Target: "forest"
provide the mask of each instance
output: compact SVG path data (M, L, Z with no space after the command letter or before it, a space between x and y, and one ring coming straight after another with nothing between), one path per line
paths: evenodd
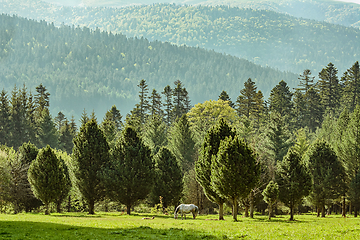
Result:
M255 9L224 6L198 6L167 4L160 4L132 6L121 8L97 7L65 7L38 2L34 3L24 1L20 6L17 2L7 1L2 11L11 14L16 14L34 19L45 20L58 26L64 23L64 25L85 27L124 34L128 37L144 37L151 41L157 40L169 42L174 44L213 49L217 52L230 54L263 66L267 66L284 71L288 71L299 74L306 68L318 73L328 62L333 62L342 73L347 67L357 60L360 51L358 41L360 29L303 18L299 18L265 9ZM355 15L354 20L359 18Z
M58 211L87 211L91 214L101 209L106 211L124 209L129 215L134 205L141 203L153 206L161 203L164 212L181 202L194 202L202 209L218 209L219 219L223 219L224 205L233 207L233 219L237 220L238 205L247 216L253 217L254 211L263 212L269 208L269 220L272 216L272 205L280 207L285 212L287 206L290 212L290 220L294 220L295 211L305 212L316 209L318 216L325 217L326 213L337 212L357 214L360 202L360 168L358 151L360 123L360 63L356 62L339 78L335 65L329 63L319 74L320 80L315 82L310 70L306 70L299 76L298 87L292 91L284 80L272 88L269 99L265 101L261 92L249 77L236 100L232 101L226 91L221 92L217 100L211 100L191 106L189 96L185 86L181 81L175 81L173 86L164 87L164 99L156 90L150 91L145 80L138 82L138 102L124 119L115 105L108 110L101 121L94 111L89 115L83 111L78 130L73 119L69 121L61 111L55 118L51 118L49 112L50 95L45 86L39 85L34 96L24 87L20 89L14 88L10 97L4 89L1 94L0 123L1 154L0 163L0 199L3 211L26 212L42 208L49 215L52 205ZM62 178L54 177L55 171Z
M52 106L51 113L55 114L60 111L69 116L74 115L77 120L85 107L89 111L94 110L97 114L104 115L107 109L115 104L125 113L129 112L137 100L136 84L142 79L146 80L151 88L161 92L165 86L177 80L183 82L186 86L193 102L202 102L208 99L216 99L222 90L226 90L231 97L236 97L243 83L251 77L265 96L269 95L271 86L283 79L287 81L290 86L296 86L297 75L289 72L283 72L269 68L263 68L248 61L231 56L197 48L178 46L158 41L149 42L146 38L128 38L121 34L113 34L87 28L71 27L63 25L59 28L44 21L38 22L12 16L0 15L0 88L10 92L16 83L19 88L25 83L28 88L33 89L41 83L47 88L52 95L51 102Z

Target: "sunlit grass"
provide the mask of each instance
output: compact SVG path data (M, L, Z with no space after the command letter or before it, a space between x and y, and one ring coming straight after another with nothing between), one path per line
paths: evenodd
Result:
M226 221L206 220L210 219L216 219L217 215L203 215L194 220L189 215L187 220L176 220L171 216L158 215L136 214L129 216L118 213L101 213L94 215L90 215L83 213L64 213L47 216L40 214L26 214L10 215L0 214L0 239L358 239L360 235L360 220L352 217L344 218L338 215L332 215L325 218L318 218L313 215L295 215L296 221L292 222L288 221L289 216L279 216L269 221L266 216L257 216L253 219L239 217L239 222L233 222L231 216L225 216ZM152 220L145 220L141 218L155 216Z

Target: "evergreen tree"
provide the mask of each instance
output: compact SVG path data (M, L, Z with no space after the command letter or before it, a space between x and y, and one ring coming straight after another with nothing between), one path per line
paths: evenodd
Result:
M61 128L60 127L59 136L59 144L60 148L67 152L69 154L71 154L74 145L73 142L74 135L73 135L71 127L67 119L65 121Z
M299 88L296 88L296 90L301 92L302 94L306 94L310 88L314 86L314 78L316 77L311 77L311 70L307 69L305 69L298 79L299 79Z
M41 117L42 114L44 109L48 109L50 105L49 102L50 104L49 96L50 98L50 93L48 93L46 87L41 84L35 88L37 93L35 96L35 101L36 107L37 117Z
M290 91L285 81L282 80L271 91L269 99L269 103L270 111L274 111L278 112L282 116L286 117L287 121L288 121L293 118L292 117L293 109L293 104L291 100L293 95Z
M20 146L25 142L27 142L26 139L26 116L26 112L24 107L23 104L21 93L21 91L17 89L16 85L12 91L11 104L10 116L11 130L11 141L10 145L14 147L14 148L18 148Z
M100 128L102 130L105 137L109 145L110 149L114 147L116 142L117 138L118 131L117 130L116 123L113 121L109 119L103 119L105 120L101 123Z
M164 96L165 94L165 104L164 102L165 112L164 110L165 121L167 125L170 125L172 121L173 104L172 103L172 90L170 86L168 84L164 89L162 93Z
M136 85L140 88L139 95L140 103L136 105L137 113L139 117L142 124L145 123L145 120L147 116L147 113L149 109L148 92L148 85L147 85L145 80L143 79L142 79L139 84L140 85Z
M48 144L47 147L40 150L37 156L35 161L32 162L29 168L28 174L28 178L35 196L43 202L45 206L45 213L46 215L50 214L49 209L49 205L52 201L58 203L59 199L63 200L62 196L66 197L69 192L71 187L71 183L68 171L64 161L60 157L60 160Z
M340 104L340 100L341 92L339 81L337 75L338 70L337 70L335 66L330 62L327 66L328 67L323 68L319 74L320 81L319 79L318 84L318 86L320 91L321 103L324 109L327 110L331 111L333 114L337 110Z
M161 98L160 94L154 89L153 90L150 97L149 98L150 102L149 106L150 112L150 114L152 117L156 115L161 116L165 115L163 114Z
M181 118L182 115L187 113L191 108L190 102L186 88L185 88L180 80L174 81L175 87L172 91L173 95L173 105L172 116L174 120Z
M152 159L150 150L142 141L132 127L125 127L122 138L120 138L115 147L111 152L111 164L104 170L104 178L109 197L113 200L125 205L127 209L127 214L131 214L131 207L137 202L146 198L150 192L153 185L154 177L154 164Z
M323 116L324 110L321 104L318 104L321 102L321 98L319 94L316 92L315 88L311 87L306 93L304 97L305 101L305 107L306 107L305 111L304 122L304 126L307 126L311 131L315 132L316 129L320 127L323 120Z
M34 100L33 102L33 97L31 93L32 92L30 92L27 103L26 112L26 118L27 118L29 141L35 144L36 145L41 145L39 144L38 133L38 128L36 120L36 106Z
M56 126L58 131L60 131L60 130L64 124L64 123L66 120L66 118L64 114L60 111L60 113L59 111L56 117L55 116L54 122Z
M48 109L44 109L39 120L39 124L38 122L39 128L39 139L42 147L43 146L50 145L51 147L56 148L57 148L59 143L58 140L58 132L53 121L51 117Z
M153 155L157 154L161 147L166 146L168 142L167 135L167 128L166 124L162 121L162 117L155 115L153 117L149 116L144 126L143 135L143 139L145 144L150 147L151 150Z
M318 140L313 144L307 154L308 156L308 169L310 170L312 181L312 190L311 197L313 202L317 207L319 216L321 210L321 217L325 217L325 205L327 200L335 199L339 197L345 193L346 186L345 183L345 172L344 168L341 163L338 159L336 154L329 144L324 141Z
M81 126L86 124L90 119L85 109L84 109L81 115L81 116L80 120Z
M297 205L301 202L303 197L307 196L310 192L311 188L311 179L310 175L307 171L306 167L302 164L301 160L301 156L292 149L289 150L283 161L277 163L277 167L276 180L279 186L279 200L283 202L286 206L290 208L290 221L294 221L294 210Z
M175 156L171 152L168 148L162 147L159 151L155 156L155 182L154 187L152 193L154 200L159 201L159 197L162 196L162 203L164 208L167 208L169 206L176 206L179 202L182 195L183 187L184 183L183 182L181 170L180 166L177 161Z
M308 149L310 145L310 142L307 137L307 129L302 128L298 130L297 129L296 136L296 141L293 147L294 151L296 151L301 157L305 154Z
M236 136L233 138L230 136L220 141L219 150L216 157L212 158L211 167L211 186L222 197L230 200L233 206L233 220L237 222L238 203L238 199L247 197L252 189L254 188L259 180L260 174L260 166L256 162L256 155L245 142L246 141L241 140Z
M356 106L360 104L360 66L358 61L356 61L352 67L345 72L343 77L342 78L342 82L344 86L342 97L342 105L348 107L350 111L354 110Z
M273 181L270 181L264 190L262 194L264 198L264 201L268 204L268 208L269 220L271 220L272 215L273 217L273 212L272 210L278 198L279 192L279 188L277 183Z
M89 214L94 214L94 207L95 203L103 198L105 194L105 190L101 176L102 169L108 166L109 160L109 146L102 132L93 118L80 128L80 131L74 140L73 157L75 168L75 176L77 180L77 184L80 192L88 207Z
M203 143L199 152L199 157L195 165L196 175L196 179L202 187L208 199L213 202L219 204L219 220L223 220L223 205L226 199L220 196L213 188L211 182L211 164L212 158L216 156L218 153L221 140L223 140L228 136L235 137L236 133L226 122L222 117L217 124L209 129L206 135Z
M107 120L109 120L115 123L116 131L121 131L122 127L123 124L121 118L122 120L122 115L121 115L119 110L117 109L115 105L113 105L111 109L106 112L104 119L104 121Z
M351 202L352 206L354 206L354 217L357 217L359 208L360 208L360 171L358 171L358 172L355 176L351 181L349 187L349 199Z
M225 90L223 90L220 95L218 99L219 100L227 101L230 107L235 108L235 106L233 102L232 103L231 99Z
M0 95L0 145L9 145L10 143L11 126L10 119L10 109L9 102L6 91L4 90L3 89Z
M183 173L187 172L189 170L193 167L195 154L196 151L195 148L194 134L190 128L190 126L187 115L185 113L173 126L170 131L169 147L175 155Z

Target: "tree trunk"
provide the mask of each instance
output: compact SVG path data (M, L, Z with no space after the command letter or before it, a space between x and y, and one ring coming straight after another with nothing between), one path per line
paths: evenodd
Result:
M45 203L45 215L50 215L49 208L49 203Z
M94 204L95 204L93 200L90 200L88 205L89 209L89 214L95 214L94 211Z
M271 201L268 205L269 216L269 220L271 220L272 214L272 206Z
M354 206L354 217L357 217L358 213L357 211L358 211L356 206Z
M290 209L290 219L288 220L293 221L294 221L294 206L291 206Z
M56 207L57 213L61 213L61 202L60 201L56 203Z
M71 195L69 195L68 198L67 211L70 212L71 212Z
M131 213L131 205L127 205L127 215L130 215Z
M325 216L325 208L324 204L321 208L321 217L324 218Z
M245 205L245 212L244 213L245 217L249 217L249 206L247 205Z
M250 218L254 218L254 215L253 217L254 213L254 193L252 190L250 193Z
M237 219L238 205L237 201L235 198L233 201L233 219L236 223Z
M352 203L350 201L349 206L349 213L351 216L352 212Z
M223 207L223 203L219 203L219 220L224 220L223 214L224 215Z
M345 196L343 196L342 211L342 217L346 217L346 207Z
M317 217L320 217L320 214L321 210L319 206L317 206Z

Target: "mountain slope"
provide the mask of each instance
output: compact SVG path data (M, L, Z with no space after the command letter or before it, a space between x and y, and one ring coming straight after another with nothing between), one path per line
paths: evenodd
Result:
M28 88L33 89L42 82L46 86L51 94L51 108L55 112L62 110L68 117L71 113L78 117L85 107L89 113L93 108L100 117L114 104L120 109L123 114L133 108L138 101L138 89L137 85L141 79L146 79L151 93L153 88L160 92L168 85L172 87L175 80L181 80L189 93L192 105L210 99L217 99L222 90L226 90L234 101L247 78L252 78L256 83L258 88L267 96L272 88L283 78L293 88L297 83L297 76L291 73L286 73L267 68L262 68L246 60L197 48L178 46L157 41L151 42L143 38L128 38L120 34L111 34L97 30L64 26L58 28L51 24L4 15L0 15L0 89L4 88L10 93L15 84L20 88L24 82Z

